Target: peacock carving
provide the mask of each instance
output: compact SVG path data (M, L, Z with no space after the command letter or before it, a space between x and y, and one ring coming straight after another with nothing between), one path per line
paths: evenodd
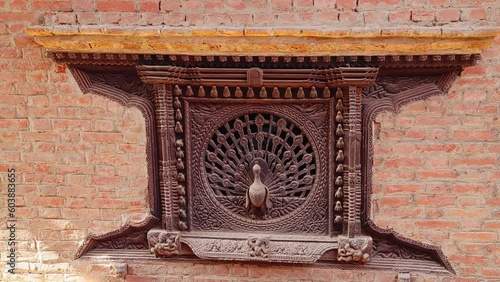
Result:
M256 220L265 220L280 217L288 214L299 208L305 201L314 186L316 175L316 159L312 146L301 129L289 120L275 114L261 113L250 113L238 117L227 122L215 130L208 143L204 164L206 172L208 184L212 191L213 195L220 204L231 212Z
M272 208L272 204L270 200L269 191L267 187L261 182L261 167L257 164L253 165L254 181L250 186L246 193L246 198L245 207L252 218L256 218L256 211L258 210L264 219L266 219L268 215L268 211Z

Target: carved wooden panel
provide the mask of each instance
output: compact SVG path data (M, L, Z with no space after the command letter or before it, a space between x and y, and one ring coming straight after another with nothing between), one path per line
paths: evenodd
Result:
M377 114L383 111L395 111L406 103L445 93L462 67L475 63L477 55L429 56L268 57L239 56L115 55L54 53L53 57L60 62L69 64L83 92L93 92L141 109L146 117L149 190L152 216L140 223L130 223L119 230L98 236L90 236L76 256L97 250L126 249L146 249L162 259L193 254L200 258L227 260L312 263L318 260L355 267L440 272L454 271L439 247L420 243L404 237L391 230L379 229L370 219L373 154L372 123Z
M243 103L233 100L226 103L212 103L206 100L195 100L187 99L185 103L189 126L186 132L190 154L188 164L192 171L189 178L192 182L189 191L193 204L191 208L192 228L196 230L214 231L212 230L295 232L322 234L328 233L328 223L331 219L328 214L329 172L334 160L329 159L328 136L329 130L334 126L330 124L331 114L329 110L332 106L329 100L309 104L276 102L267 104Z

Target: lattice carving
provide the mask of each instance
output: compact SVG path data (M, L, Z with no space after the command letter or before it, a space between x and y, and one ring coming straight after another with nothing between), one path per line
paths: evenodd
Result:
M288 214L301 205L313 187L316 172L315 157L309 142L300 129L289 121L279 116L268 114L246 114L226 123L215 131L208 146L205 162L205 167L209 183L216 196L228 198L225 202L242 202L234 197L245 198L249 202L247 206L259 207L267 205L270 210L268 216L272 218ZM251 208L246 211L239 209L238 214L256 217L255 210ZM239 206L232 206L234 210ZM265 213L258 216L265 217Z
M203 167L199 170L194 169L193 179L198 190L192 192L196 207L193 211L193 226L202 230L213 228L225 230L240 229L258 230L262 228L270 230L298 230L315 233L327 232L327 219L328 219L326 194L329 188L325 181L328 173L321 177L321 168L329 167L326 145L328 122L328 104L322 103L312 104L268 105L220 104L200 102L191 104L189 114L192 121L192 132L200 133L194 139L191 162L202 161ZM303 218L306 223L290 222L290 218ZM210 202L215 202L217 209L210 207ZM303 209L312 212L308 217L305 211L297 212ZM254 168L258 168L259 174L257 179ZM319 118L310 119L311 116Z

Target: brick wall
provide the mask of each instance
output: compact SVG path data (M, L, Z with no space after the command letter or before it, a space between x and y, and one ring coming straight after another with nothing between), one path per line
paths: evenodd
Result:
M500 2L493 0L253 0L198 1L186 0L128 1L72 0L0 0L0 167L1 207L7 202L7 168L15 168L17 180L17 232L18 251L17 276L7 274L6 260L8 231L0 230L0 280L51 281L88 281L119 280L111 265L71 259L88 232L103 233L120 227L126 219L121 214L130 214L137 219L147 214L146 184L145 130L142 116L137 109L129 109L93 94L83 95L67 71L46 58L44 51L23 31L28 25L91 24L205 26L295 26L332 25L341 27L386 26L447 26L457 28L481 25L499 25ZM441 245L457 271L457 277L440 277L418 274L415 281L480 281L500 277L500 199L500 132L499 107L500 39L485 52L479 64L464 71L447 96L439 97L405 106L399 114L382 114L377 119L375 147L374 220L382 227L389 226L411 238ZM177 262L172 264L130 263L128 281L156 281L283 280L394 281L396 272L346 271L319 266L262 266L250 264ZM7 211L2 207L0 218L6 221Z

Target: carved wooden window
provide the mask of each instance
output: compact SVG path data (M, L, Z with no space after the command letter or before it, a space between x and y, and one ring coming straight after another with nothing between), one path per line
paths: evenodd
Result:
M383 111L394 111L406 103L446 92L462 67L475 63L478 55L412 56L291 57L136 55L53 53L57 61L69 64L83 92L93 92L141 109L146 120L148 138L147 149L151 216L141 223L131 223L116 231L98 236L90 236L77 255L89 257L105 254L111 257L155 257L163 259L194 255L198 258L268 262L292 262L313 263L319 260L337 264L363 264L367 268L436 272L454 272L438 246L427 245L403 237L391 230L380 229L370 220L372 158L372 124L376 115ZM135 253L119 251L137 249Z

